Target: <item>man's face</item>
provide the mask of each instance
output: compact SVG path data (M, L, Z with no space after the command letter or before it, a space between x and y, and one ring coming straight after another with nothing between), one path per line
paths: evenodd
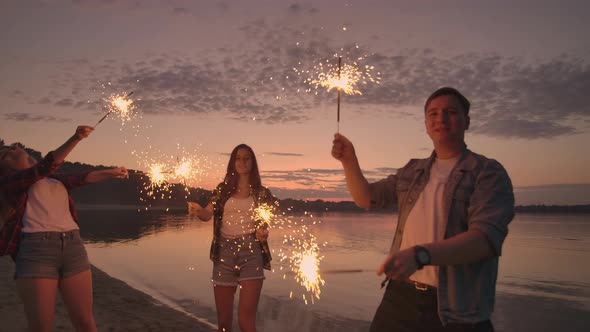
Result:
M435 144L456 144L464 142L464 133L469 124L469 118L465 115L465 111L457 98L451 95L442 95L431 100L427 107L425 115L425 125L429 136Z

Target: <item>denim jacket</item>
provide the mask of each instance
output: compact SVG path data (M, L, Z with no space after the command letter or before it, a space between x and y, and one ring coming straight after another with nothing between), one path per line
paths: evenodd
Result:
M499 162L465 149L458 162L451 172L443 194L443 213L447 215L446 224L439 227L438 239L446 239L472 229L482 232L486 236L496 256L473 263L447 266L440 266L438 274L439 284L437 291L439 316L443 325L452 322L476 322L489 319L494 307L498 262L504 240L508 231L508 225L514 217L514 198L512 185L508 174ZM412 159L394 175L370 184L371 207L392 207L397 204L399 213L398 222L390 252L395 253L399 251L407 218L416 201L428 182L431 168L436 156L435 151L428 159Z
M211 200L214 209L213 236L210 251L210 259L215 262L219 259L219 251L220 249L219 242L221 235L221 230L223 217L224 207L229 197L223 197L222 193L225 183L221 182L213 192ZM250 189L250 195L254 201L254 206L257 207L261 204L266 204L275 206L278 204L278 200L271 194L270 190L265 187L260 187L259 190ZM270 261L271 263L272 258L268 244L266 240L262 241L259 241L262 251L264 269L270 270L271 268Z

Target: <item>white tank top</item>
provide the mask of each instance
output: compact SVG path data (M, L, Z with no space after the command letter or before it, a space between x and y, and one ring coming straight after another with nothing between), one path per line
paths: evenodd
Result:
M79 229L73 218L69 209L69 202L67 190L61 181L51 178L43 178L32 185L28 190L28 197L23 218L23 227L22 232L28 233L41 232L62 232Z
M256 222L253 217L254 201L252 197L244 198L238 198L230 197L225 204L224 209L221 230L221 236L228 238L234 238L243 236L245 234L250 234L256 232Z

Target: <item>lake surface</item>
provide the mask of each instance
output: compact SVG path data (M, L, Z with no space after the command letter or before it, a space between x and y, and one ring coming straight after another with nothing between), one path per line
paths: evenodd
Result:
M393 214L339 214L331 213L318 216L297 216L290 219L308 227L308 233L313 234L321 244L321 272L326 284L321 287L320 299L311 304L311 296L294 279L287 262L279 260L279 250L288 251L291 247L283 242L283 237L293 230L272 228L269 242L273 255L273 271L267 271L259 308L257 326L262 331L366 331L382 296L381 279L373 272L385 257L390 246L397 216ZM510 231L503 248L498 279L496 305L493 321L497 331L590 331L590 215L558 215L518 214L510 226ZM212 286L210 282L212 266L208 256L212 233L212 222L204 223L183 213L125 210L114 211L86 210L80 212L82 234L86 241L91 262L112 276L121 280L169 305L214 324L216 320Z

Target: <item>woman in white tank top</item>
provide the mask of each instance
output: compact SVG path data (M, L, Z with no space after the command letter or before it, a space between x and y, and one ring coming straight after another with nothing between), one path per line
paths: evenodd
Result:
M77 331L97 331L92 310L92 287L90 266L83 243L78 234L77 217L68 191L78 186L111 178L128 178L127 169L122 167L90 172L77 176L56 176L52 174L63 163L65 158L81 140L87 137L95 128L87 126L79 126L73 136L57 149L38 162L31 157L23 148L15 146L0 146L0 210L3 223L0 227L0 255L9 254L15 259L16 267L15 279L19 294L23 302L30 331L48 331L52 329L55 305L55 297L58 289L67 308L73 325ZM61 247L55 243L62 243Z
M211 248L210 257L214 263L212 278L216 303L219 331L230 331L232 327L234 297L238 284L240 287L238 314L240 331L255 331L256 312L264 277L263 269L270 269L271 256L267 241L268 235L267 225L260 225L255 219L254 210L259 204L278 205L278 200L262 185L254 152L248 145L240 144L231 153L224 182L220 183L214 191L213 196L205 208L196 203L189 203L190 211L203 221L207 221L214 217L214 234Z

